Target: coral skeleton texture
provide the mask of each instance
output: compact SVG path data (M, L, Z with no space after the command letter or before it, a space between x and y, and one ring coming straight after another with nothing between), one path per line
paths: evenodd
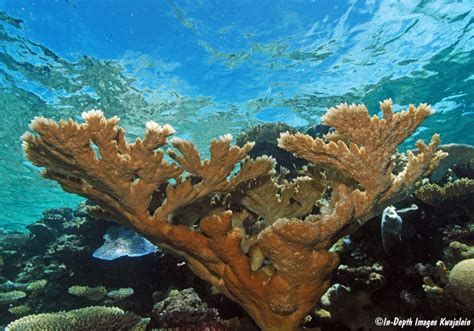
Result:
M406 111L393 113L391 99L380 104L385 117L369 116L366 106L342 104L329 110L322 122L336 130L323 138L313 138L307 135L283 133L278 141L280 147L318 166L316 170L307 168L307 174L291 181L278 179L274 172L274 161L269 157L260 157L254 160L247 157L254 144L249 142L242 147L231 146L232 136L226 135L211 142L209 160L202 160L196 148L191 142L179 139L171 140L172 149L168 149L168 154L176 162L167 162L163 148L174 131L171 126L147 122L145 137L132 143L126 142L124 130L118 126L118 117L106 119L101 111L94 110L83 114L85 122L80 124L71 120L56 122L40 117L32 120L31 131L23 135L25 155L37 166L44 167L43 176L58 181L65 191L78 194L98 203L89 211L103 218L132 228L160 247L184 259L195 273L218 288L222 293L242 306L263 330L294 330L330 285L331 274L338 264L338 255L328 250L340 237L351 232L388 205L412 192L420 179L430 173L446 155L437 149L440 136L434 135L430 143L417 142L418 153L408 152L408 162L402 171L394 172L396 147L404 141L432 111L427 105L412 106Z

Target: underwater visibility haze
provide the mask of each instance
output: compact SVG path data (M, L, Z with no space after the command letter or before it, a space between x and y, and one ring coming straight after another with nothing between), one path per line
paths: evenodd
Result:
M0 0L0 329L13 330L297 330L359 330L390 329L403 323L410 328L473 330L474 311L474 7L472 1L313 0L309 1L63 0L39 1Z

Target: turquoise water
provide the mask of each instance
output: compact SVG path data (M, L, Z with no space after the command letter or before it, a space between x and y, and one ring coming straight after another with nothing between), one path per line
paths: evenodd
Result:
M74 0L34 1L0 0L0 228L19 229L39 218L43 209L76 205L81 199L63 192L54 182L41 179L37 170L22 155L20 138L34 116L77 119L83 111L99 107L108 116L119 115L130 137L142 134L145 121L152 119L160 123L169 123L177 129L177 135L194 141L203 151L211 138L227 133L235 135L256 123L282 121L302 129L319 122L326 109L341 102L364 102L375 114L379 100L391 97L399 110L410 103L429 102L438 112L428 119L408 143L412 145L414 139L430 137L435 131L441 133L443 143L474 143L474 38L472 1L150 1Z

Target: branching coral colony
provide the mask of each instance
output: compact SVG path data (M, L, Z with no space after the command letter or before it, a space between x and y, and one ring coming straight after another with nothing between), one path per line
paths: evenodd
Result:
M79 124L71 120L56 122L40 117L32 121L31 128L36 134L27 132L23 137L25 154L35 165L44 167L43 176L58 181L65 191L78 194L98 203L90 211L101 217L132 228L160 247L186 260L193 271L243 307L262 330L295 330L304 316L308 313L328 287L332 272L338 264L338 256L328 250L340 237L351 232L390 203L409 193L420 178L428 174L447 154L436 150L440 136L434 135L429 145L417 141L418 153L408 152L408 161L403 170L394 174L396 147L406 139L432 111L426 104L393 114L391 99L380 103L385 118L370 117L365 106L342 104L329 110L323 118L323 123L336 129L323 139L300 134L283 133L278 142L280 147L319 166L308 168L307 174L290 181L278 181L274 173L274 161L267 156L251 160L246 156L254 144L248 143L241 147L231 146L231 136L227 135L211 142L209 160L202 161L196 148L190 141L173 139L168 154L176 162L166 162L162 148L174 131L170 125L160 126L154 122L147 122L145 138L128 143L116 117L106 119L101 111L94 110L83 114L85 123ZM239 172L232 172L239 162Z

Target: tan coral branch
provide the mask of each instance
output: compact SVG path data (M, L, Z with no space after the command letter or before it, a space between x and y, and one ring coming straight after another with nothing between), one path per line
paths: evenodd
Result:
M361 198L356 208L355 218L363 217L369 214L377 204L386 204L400 195L407 194L418 179L432 171L447 154L436 150L440 136L434 135L431 142L428 146L420 141L416 143L419 151L416 157L412 152L408 152L409 161L404 170L396 176L393 173L396 147L415 131L417 126L433 111L425 103L417 107L410 105L408 111L393 113L392 102L389 98L379 104L384 114L384 118L380 119L377 115L370 117L367 108L363 105L354 105L342 104L329 110L322 120L325 125L333 126L335 130L328 141L318 138L313 138L307 135L283 133L279 140L279 146L291 152L296 156L341 172L354 179L361 185L364 192L359 194ZM342 140L333 141L333 137L338 137Z
M96 202L95 213L123 225L131 227L164 249L186 260L193 271L243 307L263 330L295 330L299 323L329 286L331 274L338 263L338 255L329 251L330 246L341 236L352 231L387 204L411 191L419 179L434 169L446 154L436 149L440 138L435 135L429 145L417 142L418 152L410 152L404 169L395 173L394 155L396 147L408 137L431 111L427 105L410 106L408 111L393 113L391 99L380 103L384 118L370 117L365 106L343 104L329 110L322 120L336 130L323 139L300 134L282 134L278 145L298 156L323 166L325 174L308 170L308 177L300 177L290 181L275 179L274 160L266 156L252 160L246 157L254 144L248 143L242 147L232 146L230 135L211 141L210 160L203 160L195 146L190 142L178 139L172 141L173 149L168 153L175 163L165 161L162 148L174 131L171 126L148 122L144 139L128 143L123 129L118 126L118 118L106 119L99 110L82 114L86 123L79 124L70 120L57 123L43 118L34 119L30 127L37 134L27 133L23 136L25 154L35 165L45 167L44 176L58 181L66 191L82 195ZM252 221L254 229L248 233L246 221Z

